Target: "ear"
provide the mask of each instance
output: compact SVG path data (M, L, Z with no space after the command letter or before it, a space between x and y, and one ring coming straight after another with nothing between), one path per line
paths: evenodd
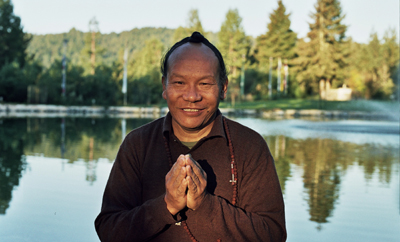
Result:
M228 78L227 78L224 83L220 91L220 100L224 100L226 97L228 85Z
M165 77L163 75L162 78L162 84L163 88L162 97L166 100L167 99L166 94L166 88L167 82L166 84L167 81Z

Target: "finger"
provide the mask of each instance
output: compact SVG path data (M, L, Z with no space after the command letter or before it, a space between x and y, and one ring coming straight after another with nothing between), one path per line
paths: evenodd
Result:
M198 187L194 181L192 177L189 176L185 179L187 182L189 190L188 192L193 195L197 193L198 189Z
M198 176L194 172L192 166L188 165L186 167L187 177L190 177L193 183L195 183L196 186L200 184L201 182Z
M188 182L186 178L184 178L177 188L177 194L184 197L185 195L186 197L186 191L188 186Z
M186 160L189 166L190 165L192 168L192 170L197 177L198 177L199 181L202 179L206 180L207 176L205 172L199 164L199 163L192 158L191 157L187 157L187 160Z
M168 172L167 176L172 178L176 177L180 174L181 170L181 168L185 166L186 160L185 156L184 155L180 155L177 160L173 165L169 172Z
M198 162L192 158L191 154L188 154L185 156L187 165L190 165L197 168L197 169L202 170L202 168Z
M174 188L178 188L187 175L187 172L185 167L181 167L180 169L176 169L180 171L179 172L174 178L173 183L174 184L173 186Z
M178 157L178 158L174 165L176 164L177 165L182 167L186 165L186 156L182 154Z

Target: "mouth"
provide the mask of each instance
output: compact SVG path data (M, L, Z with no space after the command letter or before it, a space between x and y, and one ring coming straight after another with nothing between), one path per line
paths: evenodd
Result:
M197 112L201 110L198 109L193 109L187 108L185 109L184 107L183 111L188 112Z

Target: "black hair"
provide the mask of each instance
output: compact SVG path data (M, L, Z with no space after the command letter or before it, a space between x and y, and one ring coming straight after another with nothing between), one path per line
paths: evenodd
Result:
M193 32L191 36L183 39L173 45L164 56L161 60L161 71L162 75L166 78L167 77L168 67L168 60L170 56L173 52L175 50L179 47L186 43L202 43L210 48L214 53L218 60L219 64L218 68L219 80L219 85L222 89L222 87L224 83L227 79L227 73L224 61L222 56L219 50L202 35L201 33L197 32Z

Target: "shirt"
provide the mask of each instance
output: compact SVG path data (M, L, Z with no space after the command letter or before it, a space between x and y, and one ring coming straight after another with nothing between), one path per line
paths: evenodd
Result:
M224 127L222 114L218 110L213 126L209 134L203 138L191 149L182 144L173 134L170 114L145 125L130 132L121 145L112 169L105 189L101 211L95 222L95 227L101 241L191 241L186 229L178 223L181 219L186 221L190 231L198 241L274 241L286 241L284 203L273 159L265 140L256 132L234 121L227 119L237 170L237 183L238 191L237 204L232 206L233 187L231 183L232 176L230 164L231 161L227 137ZM167 209L164 199L165 191L165 177L171 167L168 160L166 144L171 152L172 161L175 162L179 155L190 153L207 174L207 190L210 195L205 198L199 208L194 211L188 209L179 216L172 216Z

